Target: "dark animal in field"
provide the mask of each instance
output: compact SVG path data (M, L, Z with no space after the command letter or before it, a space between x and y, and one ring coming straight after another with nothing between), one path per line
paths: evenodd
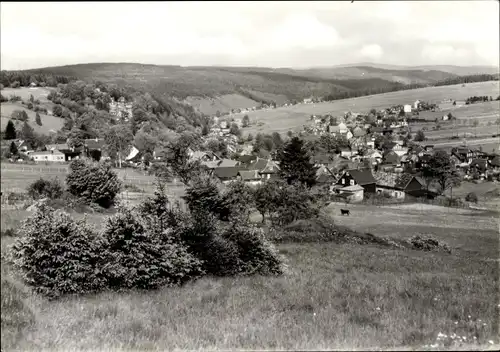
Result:
M342 209L341 210L341 215L348 215L349 217L350 213L350 210Z

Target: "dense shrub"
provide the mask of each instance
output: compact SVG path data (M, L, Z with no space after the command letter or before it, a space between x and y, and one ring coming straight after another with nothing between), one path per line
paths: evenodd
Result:
M478 202L478 196L473 192L471 192L467 194L465 199L467 202L471 202L476 203Z
M173 285L180 284L202 274L201 262L187 251L186 247L171 234L171 230L164 230L161 237L147 231L131 210L123 208L118 214L108 219L103 235L106 250L102 254L105 264L103 268L103 274L109 287L113 289L132 288L147 289L156 288L166 285Z
M70 167L70 171L66 178L67 187L69 192L75 196L86 200L91 203L95 203L102 207L107 208L115 204L115 199L121 188L121 183L116 174L109 165L105 165L89 160L76 160L71 162Z
M258 274L263 275L280 275L284 273L285 267L283 263L283 259L272 243L266 239L262 229L246 224L233 224L225 232L223 238L233 243L238 255L238 264L240 273L246 275Z
M41 203L35 211L33 215L25 220L21 229L22 236L12 246L15 267L21 269L22 277L27 284L34 287L35 291L51 297L56 297L66 293L79 293L95 291L101 289L104 283L99 274L99 264L102 245L99 241L99 237L94 234L84 221L75 222L68 214L53 209Z
M27 190L28 194L31 198L36 200L42 198L56 199L60 198L63 194L63 187L57 178L52 180L47 180L40 178L29 185Z
M425 251L433 251L451 253L451 250L447 244L441 242L441 243L437 240L431 237L425 237L417 235L411 238L409 242L413 247L415 249Z

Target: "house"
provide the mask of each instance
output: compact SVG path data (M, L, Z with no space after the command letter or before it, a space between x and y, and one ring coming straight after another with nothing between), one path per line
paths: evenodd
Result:
M400 157L407 154L408 152L408 148L402 146L398 144L394 146L392 150Z
M240 162L235 160L229 159L221 159L223 160L215 161L216 163L217 161L217 167L232 167L239 166L240 164Z
M451 152L451 154L457 157L461 162L465 162L470 163L473 159L477 157L477 153L468 148L461 147L459 148L453 148Z
M422 190L424 186L415 176L405 173L401 174L381 172L374 173L374 177L377 181L376 186L376 192L379 194L383 193L388 194L392 197L398 199L404 199L406 194L416 194Z
M237 172L237 179L246 183L252 186L256 186L261 184L262 182L262 177L257 170L253 170L245 171L242 170Z
M196 151L188 150L188 156L189 156L191 160L207 161L211 161L220 160L222 159L214 153L210 151Z
M382 164L391 165L395 166L400 165L400 158L398 154L395 151L391 150L392 151L389 151L384 155Z
M241 167L218 167L214 169L213 168L213 173L222 183L226 184L235 181L238 175L238 172L242 171L246 171Z
M263 179L267 179L276 178L279 176L279 171L280 171L279 167L276 162L275 162L271 160L267 160L267 162L264 168L262 168L259 172Z
M342 157L349 159L358 154L359 153L355 150L352 150L348 148L342 148L340 153Z
M469 166L472 169L476 169L478 172L483 173L487 170L488 166L488 164L487 159L484 159L476 158L472 160Z
M360 202L363 200L365 191L363 187L359 185L353 185L351 186L341 187L335 186L331 189L331 193L335 194L340 197L346 200L346 202L355 203Z
M424 149L419 145L415 145L417 146L414 146L410 149L411 153L411 154L418 155L416 156L420 157L424 155Z
M245 155L240 155L237 159L241 164L248 165L253 161L255 161L257 158L257 156L253 155L249 155L243 154Z
M412 109L412 106L408 104L406 104L405 106L404 104L403 111L406 113L411 113Z
M416 100L413 105L413 107L416 111L418 109L420 105L420 101L418 100Z
M316 174L316 184L320 185L331 184L335 181L335 178L333 174L326 166L322 165L317 169Z
M345 171L336 183L337 186L342 186L342 187L358 185L364 188L364 192L371 193L376 193L376 181L373 176L371 169L365 168L363 169L350 169Z
M425 152L430 153L431 151L432 153L434 149L434 145L425 145L424 148Z
M312 157L312 162L316 163L315 164L315 166L319 166L323 165L325 166L331 163L332 161L331 157L328 155L323 153L321 154L317 154Z
M366 159L370 160L371 164L374 165L375 165L382 162L383 157L381 153L376 150L371 150L367 151L365 158Z
M142 155L138 149L134 146L133 145L128 155L125 159L127 161L131 162L135 162L141 159Z
M67 143L63 143L61 144L54 144L46 145L45 148L49 151L53 151L57 150L65 155L65 161L70 161L74 159L78 159L82 153L82 150L78 148L70 148Z
M90 157L97 161L98 161L103 157L104 151L105 143L104 139L94 138L96 139L85 139L84 142L84 152L87 157Z
M62 163L66 161L66 157L65 154L58 150L48 150L46 151L40 151L31 153L30 156L35 162L58 162Z
M500 157L499 155L495 155L492 159L489 160L489 163L491 167L495 170L496 170L500 169Z
M31 82L29 86L31 88L36 88L37 86L38 85L34 82Z

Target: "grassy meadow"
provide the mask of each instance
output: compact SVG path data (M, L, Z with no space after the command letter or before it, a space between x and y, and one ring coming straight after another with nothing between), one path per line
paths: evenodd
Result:
M30 110L19 102L12 103L11 101L7 103L2 103L0 107L1 113L0 124L0 128L4 131L8 122L11 118L13 112L16 110L26 111L28 117L28 121L29 125L33 128L36 133L47 135L51 133L55 133L63 127L64 123L64 119L62 118L44 114L39 112L42 124L40 127L36 122L36 112ZM17 120L13 120L17 131L22 127L22 122Z
M498 216L489 212L414 204L384 206L348 205L352 216L340 216L340 208L346 208L345 204L333 203L325 209L337 224L350 227L356 230L399 239L406 239L414 235L430 235L452 247L452 254L390 249L373 245L322 243L291 243L277 245L288 263L289 271L284 277L205 278L178 288L168 288L146 292L137 291L76 296L50 301L33 293L19 279L4 259L7 249L14 239L10 237L1 237L2 262L2 329L1 336L2 350L100 351L123 350L270 349L275 350L320 349L422 349L437 342L438 333L466 336L468 342L455 348L480 349L498 347L500 304L498 293L499 278L498 247ZM24 210L2 208L1 230L18 229L21 223L30 213ZM465 185L455 193L460 196L474 187L480 197L480 205L496 185L489 184ZM25 171L6 171L8 165L2 163L2 187L29 173ZM88 221L101 228L106 215L94 213L85 215ZM127 176L141 178L140 172L127 171ZM72 213L73 217L80 218L85 214ZM34 179L40 176L39 172L30 174ZM125 177L125 170L120 170L120 177ZM48 175L49 166L41 174ZM32 180L24 179L25 185Z
M285 133L289 130L300 130L304 124L308 123L311 114L323 114L342 115L347 111L366 113L372 108L379 109L386 108L398 104L410 104L418 99L433 103L437 103L445 99L464 100L469 97L475 95L479 96L484 95L496 97L500 94L500 86L498 81L470 83L464 86L458 85L431 87L387 93L315 104L303 104L287 107L249 112L249 117L252 123L250 127L243 129L245 134L262 132L270 133L275 131ZM495 115L498 119L498 101L495 102L473 105L452 110L453 114L463 114L464 118L470 111L470 117L478 115ZM237 114L233 116L242 118L243 114Z
M453 254L388 249L375 246L327 243L305 244L280 244L279 251L288 258L289 274L279 278L254 277L240 278L205 278L180 288L169 288L148 292L105 293L65 298L52 302L34 294L17 279L6 263L2 264L2 350L118 350L273 349L388 349L393 348L416 349L435 343L439 332L449 335L455 333L467 337L467 343L479 341L484 346L495 347L487 341L498 343L498 270L498 230L493 219L479 212L456 211L450 212L434 209L424 211L414 208L353 206L351 217L339 217L333 204L330 210L338 223L385 236L407 237L413 234L431 234L450 245ZM2 241L2 255L13 238L4 237ZM102 215L95 215L88 219L96 224L102 223ZM8 218L24 217L28 214L14 211ZM461 348L478 349L479 345L473 344Z

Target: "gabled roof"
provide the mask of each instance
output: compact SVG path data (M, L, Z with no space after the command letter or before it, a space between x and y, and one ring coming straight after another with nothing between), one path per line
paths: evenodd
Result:
M52 144L46 145L46 149L49 150L70 150L70 148L67 143L62 143L64 144Z
M248 167L248 170L258 170L258 171L262 170L267 166L268 160L266 159L261 158L257 158L257 159L250 163Z
M322 166L318 168L316 172L316 182L319 183L330 183L334 181L335 179L334 175L331 172L327 167L323 166Z
M389 187L402 190L405 190L408 185L415 177L415 176L406 173L400 174L384 172L379 171L374 174L374 178L376 179L377 185L382 186ZM418 183L420 181L417 179Z
M248 171L240 171L236 174L242 177L240 178L244 181L250 181L257 180L261 180L261 176L260 176L258 171L256 170L252 170Z
M257 159L257 156L251 155L242 155L238 157L238 159L241 163L248 164Z
M220 161L218 161L218 167L232 167L237 166L241 163L240 162L235 160L229 159L223 159Z
M207 167L209 169L214 169L218 167L219 161L217 160L215 161L211 161L201 162L201 165Z
M351 176L356 182L358 184L362 186L368 184L376 183L376 181L373 176L371 169L365 168L363 169L350 169L345 171L345 173L349 173Z
M30 153L30 156L39 155L53 155L55 154L60 155L64 155L64 153L58 150L48 150L46 151L37 151Z
M260 171L261 174L271 174L278 173L280 169L278 165L274 161L270 160L269 159L265 167L261 170Z
M340 128L339 126L335 126L329 125L328 128L328 132L333 133L340 133Z
M384 163L395 163L399 162L400 158L394 151L389 151L384 155L383 160Z
M354 185L352 186L348 186L341 188L342 191L353 192L364 190L360 185Z

